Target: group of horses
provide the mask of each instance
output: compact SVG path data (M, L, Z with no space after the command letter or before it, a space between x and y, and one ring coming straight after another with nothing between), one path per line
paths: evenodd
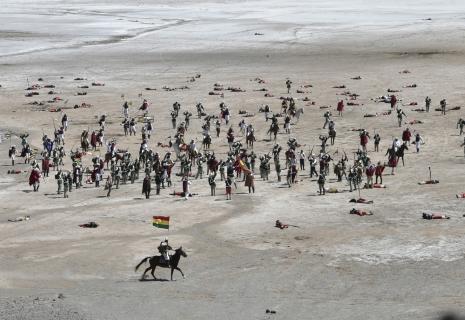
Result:
M301 108L297 109L289 109L285 114L281 113L277 115L275 115L275 117L277 116L281 117L286 115L290 115L291 117L296 119L295 124L298 122L301 116L304 112L304 108ZM276 120L276 122L272 122L267 133L269 136L269 141L271 141L273 135L273 141L277 141L277 134L278 134L280 130L279 125ZM267 114L265 118L270 119Z

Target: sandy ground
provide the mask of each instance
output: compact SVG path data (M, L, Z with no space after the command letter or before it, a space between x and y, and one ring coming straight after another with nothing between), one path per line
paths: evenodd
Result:
M155 132L149 147L164 154L167 150L155 146L174 133L168 115L175 100L195 115L195 104L201 101L209 113L216 114L221 100L230 106L235 130L240 119L239 108L257 114L245 120L255 126L257 134L256 153L268 153L274 144L265 140L268 124L257 108L268 103L274 111L280 110L280 96L287 96L284 84L287 77L294 81L292 95L306 112L292 128L292 136L298 139L306 153L319 142L325 105L334 106L344 90L332 88L342 84L360 96L358 102L364 105L347 107L343 118L335 117L338 135L330 153L346 151L350 156L358 147L358 133L350 130L361 127L381 133L381 151L376 154L370 141L370 156L375 162L387 160L384 154L393 137L401 136L395 115L364 118L364 114L388 111L388 104L376 103L371 99L386 94L388 88L402 90L397 94L404 104L416 101L421 109L426 94L433 98L433 108L445 97L450 107L463 106L465 69L462 43L453 40L464 36L459 27L460 9L450 16L454 3L432 11L433 4L395 21L388 18L374 29L349 27L308 40L295 30L313 30L303 14L292 21L292 14L308 7L292 1L283 17L272 10L251 14L260 2L245 2L242 8L227 2L208 5L187 1L180 4L164 3L165 11L154 14L153 3L117 10L106 3L86 4L74 17L83 24L72 31L58 28L56 38L42 35L49 26L37 18L36 25L0 29L1 48L0 67L0 126L4 140L0 146L0 319L143 319L149 317L169 319L320 319L431 319L444 310L460 310L464 304L464 202L455 198L456 193L463 192L464 154L455 124L464 111L418 113L405 106L407 121L420 120L425 123L409 126L426 140L419 155L412 148L407 152L405 167L400 167L395 176L385 175L387 189L363 190L362 195L375 203L356 207L374 211L373 217L349 216L351 194L346 182L336 182L332 174L328 186L347 191L318 197L316 180L308 177L309 171L299 172L299 183L291 188L277 182L274 171L268 183L257 178L255 194L249 195L241 182L231 201L225 201L223 184L218 183L218 196L210 197L207 179L193 180L191 190L198 195L186 201L168 194L182 189L178 178L158 196L142 200L140 181L114 191L109 199L91 185L71 193L68 200L56 195L56 183L51 176L41 184L40 192L33 193L27 183L27 165L15 166L25 172L11 176L7 152L10 142L19 145L18 134L29 131L31 143L39 149L42 132L52 135L54 119L58 122L62 114L42 110L27 103L51 99L44 88L37 97L26 99L24 89L41 77L65 100L47 107L68 107L85 102L94 105L89 109L67 109L71 127L66 134L66 150L77 147L82 129L97 128L96 116L108 114L107 138L116 138L119 147L137 151L140 137L123 137L121 125L122 94L133 103L132 114L144 97L151 103L150 112L155 118ZM151 255L166 234L174 246L183 246L189 255L179 263L187 279L175 272L175 281L139 281L141 273L134 273L134 267L144 256ZM83 3L73 2L53 11L50 25L73 25L66 15ZM208 95L216 82L245 89L244 93L225 93L224 98ZM152 228L151 215L171 215L170 231ZM105 32L97 28L123 13L131 19ZM224 125L221 137L213 140L214 152L223 157L227 149ZM428 221L421 219L421 212L440 212L452 216L450 220ZM201 121L193 116L187 138L201 138ZM89 87L87 96L77 96L78 86L93 82L105 82L104 87ZM428 179L429 165L439 185L421 186L417 182ZM23 15L24 4L7 0L8 8ZM273 227L275 219L300 226L282 230ZM81 229L78 224L96 220L101 226L96 229ZM359 0L350 15L369 13ZM30 214L31 221L11 223L7 219ZM190 86L188 90L165 92L164 87ZM150 31L129 25L151 21ZM313 84L306 94L295 93L304 84ZM159 278L170 279L168 270L156 270ZM430 26L421 26L422 18L434 17ZM280 133L277 141L284 146L289 136ZM266 88L276 97L266 98L259 88ZM192 83L187 80L199 72L202 78ZM256 76L265 79L265 84L254 83ZM39 46L24 45L24 37ZM265 309L276 310L277 314L265 315ZM410 22L409 27L401 28L403 19ZM301 101L307 95L315 105ZM13 12L2 13L14 21ZM418 88L403 88L415 82ZM75 76L88 79L77 83ZM263 39L253 33L264 32ZM83 160L89 166L90 155ZM56 9L52 0L46 4ZM350 80L359 75L363 80Z

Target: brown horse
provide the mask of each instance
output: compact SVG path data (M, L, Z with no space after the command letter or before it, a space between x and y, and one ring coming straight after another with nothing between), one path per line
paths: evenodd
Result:
M185 277L182 271L178 266L181 257L187 257L187 254L183 251L182 247L176 249L174 254L170 258L170 264L165 263L161 256L157 256L147 257L142 260L135 268L135 273L141 265L147 261L149 261L150 266L145 270L140 280L145 280L145 275L150 269L153 279L157 280L154 274L155 270L157 266L164 268L171 268L171 280L173 280L173 274L174 270L178 270L182 274L183 278Z
M246 139L247 147L251 147L253 150L253 145L256 140L255 136L253 132L249 132L247 136L246 135Z
M276 141L277 135L279 131L279 125L276 123L272 123L267 133L270 137L269 141L271 141L271 137L273 133L274 136L274 141Z
M116 153L107 152L105 155L104 162L108 169L109 162L113 159L117 162L122 160L123 158L123 156L115 152Z
M397 159L397 163L401 158L403 166L405 166L404 158L405 150L408 150L407 144L405 143L404 143L397 149L396 153Z
M88 131L84 130L81 135L81 147L84 152L86 152L90 149L89 148Z

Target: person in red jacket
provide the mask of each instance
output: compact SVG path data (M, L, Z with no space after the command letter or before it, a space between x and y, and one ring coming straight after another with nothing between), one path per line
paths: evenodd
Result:
M337 107L338 115L342 117L342 113L344 108L344 104L343 100L340 100L337 105Z
M95 152L97 145L97 135L95 131L93 131L91 135L91 139L90 143L92 147L92 148Z
M34 192L36 192L39 190L40 184L40 180L41 174L37 165L31 172L29 179L29 185L34 187L33 188Z
M42 173L44 177L48 177L49 176L50 160L48 156L44 156L44 158L42 160Z
M368 143L369 135L368 133L364 128L360 134L360 145L362 146L362 150L365 152L367 151L366 146Z
M410 143L411 137L412 135L410 130L408 129L410 128L407 128L403 131L402 136L402 141L405 143Z
M375 169L375 183L378 184L378 178L380 178L380 184L382 184L382 175L385 168L385 165L382 165L379 161Z
M394 109L397 103L397 99L395 95L391 95L390 100L390 104L392 109Z

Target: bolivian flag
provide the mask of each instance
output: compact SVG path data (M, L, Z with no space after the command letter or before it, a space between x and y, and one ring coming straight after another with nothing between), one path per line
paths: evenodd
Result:
M169 223L170 217L168 216L153 216L153 226L159 228L169 229Z
M251 173L251 171L247 166L242 160L239 160L239 166L241 167L242 171L244 171L246 173Z

